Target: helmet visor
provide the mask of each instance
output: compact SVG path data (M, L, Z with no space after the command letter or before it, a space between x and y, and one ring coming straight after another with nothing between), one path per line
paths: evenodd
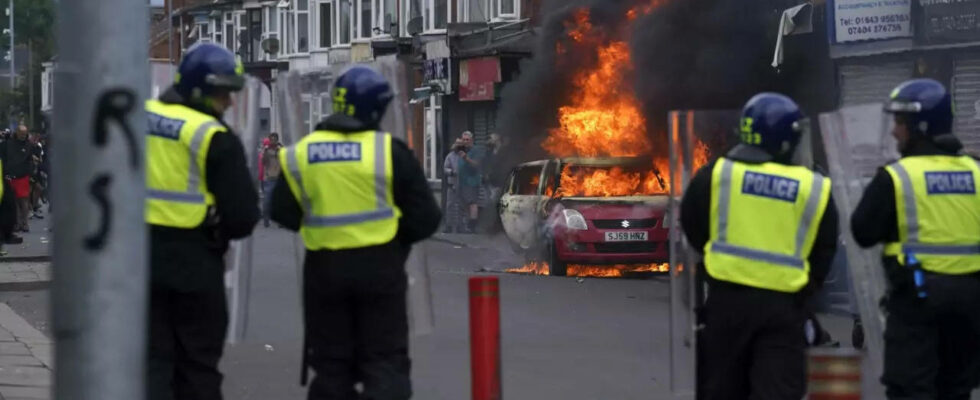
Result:
M798 120L794 122L792 128L798 135L797 137L802 139L810 136L811 132L811 127L812 123L809 117L803 117Z
M890 100L884 104L884 111L890 113L917 113L922 111L922 105L920 102L910 101L894 100Z
M205 81L208 84L218 88L233 91L238 91L244 88L245 82L245 77L238 75L217 75L211 74L206 76Z

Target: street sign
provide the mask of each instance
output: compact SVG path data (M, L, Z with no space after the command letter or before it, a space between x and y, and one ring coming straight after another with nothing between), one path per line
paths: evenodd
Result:
M439 81L443 81L448 80L450 75L449 71L450 59L448 58L438 58L434 59L429 59L424 62L424 82Z

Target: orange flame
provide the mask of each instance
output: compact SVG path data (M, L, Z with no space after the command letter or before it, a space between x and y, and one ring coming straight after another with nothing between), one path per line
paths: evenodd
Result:
M629 46L626 40L610 40L591 24L589 9L582 8L577 10L565 24L569 43L556 43L556 52L560 57L567 53L566 45L595 47L597 61L595 67L580 71L573 79L574 90L569 102L558 110L559 127L552 129L542 145L547 152L558 157L582 156L587 157L609 157L636 156L651 153L654 147L647 133L647 122L627 79L633 72ZM588 172L573 173L565 169L561 175L561 187L558 196L619 196L665 194L669 192L669 162L665 157L654 161L652 168L645 172L626 172L614 169L610 171L599 169ZM647 14L663 4L666 0L650 0L627 11L627 19L631 22L641 14ZM708 161L708 148L700 143L696 150L695 168ZM653 170L663 174L663 182Z
M617 167L607 170L602 169L594 171L580 170L572 172L571 168L565 167L561 175L561 185L558 191L559 196L568 197L575 196L598 197L623 196L634 196L667 193L666 182L662 185L659 178L652 170L647 172L627 172Z
M623 277L635 273L650 273L669 272L669 264L665 263L659 264L629 264L605 265L601 266L593 265L579 265L571 264L567 266L567 275L578 277ZM549 264L546 262L529 262L521 267L507 269L505 272L535 275L549 275Z
M598 49L599 63L595 69L582 72L575 79L576 93L571 104L559 108L559 128L553 129L543 144L545 150L556 156L633 156L649 152L652 147L646 134L646 121L639 109L638 102L630 91L618 90L624 86L625 73L632 70L628 43L615 41ZM573 30L570 35L579 32Z
M518 268L510 268L505 270L506 272L511 273L517 273L535 275L549 275L549 264L546 262L529 262Z

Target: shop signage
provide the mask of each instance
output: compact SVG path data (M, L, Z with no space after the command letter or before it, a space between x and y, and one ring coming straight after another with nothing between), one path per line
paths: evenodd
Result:
M980 12L980 0L919 0L922 7L921 38L930 43L959 42L980 40L980 20L978 16Z
M459 85L460 101L491 101L495 99L495 83L501 82L501 76L500 63L498 57L485 57L483 58L461 60L460 65L460 78Z
M437 81L444 81L449 79L449 58L436 58L434 59L428 59L424 61L424 81L428 82Z
M831 14L831 20L834 25L835 43L843 43L860 41L879 40L912 36L911 11L912 0L834 0L828 10Z

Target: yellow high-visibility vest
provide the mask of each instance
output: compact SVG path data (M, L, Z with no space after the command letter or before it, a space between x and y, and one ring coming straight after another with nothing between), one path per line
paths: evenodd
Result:
M711 199L710 237L704 248L704 264L709 275L714 279L758 288L791 293L798 292L808 283L810 267L808 258L812 250L820 223L829 201L831 184L830 180L804 167L773 163L751 164L721 158L713 167Z
M285 148L278 156L291 192L302 206L304 214L300 232L307 250L335 250L359 248L387 243L396 237L401 211L394 202L392 187L393 173L391 136L387 133L371 131L348 133L325 131L315 131L293 146Z
M976 185L980 172L977 161L968 156L912 156L885 167L894 184L899 237L898 242L886 244L884 255L897 257L900 264L905 265L906 254L914 254L924 270L945 274L964 274L980 271L980 197Z
M206 160L211 141L216 133L228 131L216 118L179 104L168 104L155 100L148 100L146 104L148 123L148 133L146 137L146 176L147 196L145 214L145 221L150 224L178 228L195 228L203 223L207 215L208 207L214 204L214 196L207 190L206 175Z

